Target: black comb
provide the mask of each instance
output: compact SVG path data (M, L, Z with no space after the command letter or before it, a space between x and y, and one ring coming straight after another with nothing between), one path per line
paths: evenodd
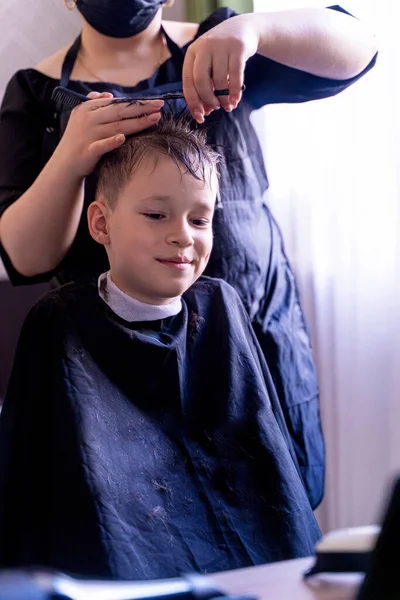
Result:
M87 96L73 91L60 85L53 90L51 99L58 104L59 104L68 109L72 109L74 108L83 102L90 100ZM184 99L184 95L181 93L167 93L158 95L134 97L128 97L110 98L110 104L125 103L129 105L146 101L157 100L163 100ZM222 90L215 90L214 93L217 96L225 96L229 95L229 89L224 89ZM244 91L245 87L243 84L242 91Z

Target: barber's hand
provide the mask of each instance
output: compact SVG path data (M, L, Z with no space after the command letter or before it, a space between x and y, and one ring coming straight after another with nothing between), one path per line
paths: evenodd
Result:
M201 36L190 46L186 54L183 69L183 90L188 107L193 117L200 123L204 121L204 117L219 106L228 111L234 110L241 99L241 90L243 83L243 75L246 61L257 52L259 39L253 15L238 15L223 22ZM214 89L225 89L229 89L229 96L215 96Z
M68 165L72 176L83 178L93 172L99 159L106 153L116 149L124 143L125 136L137 133L155 124L160 118L160 110L165 102L160 100L143 102L135 105L129 105L124 103L110 104L110 100L114 96L110 93L103 93L93 92L88 95L90 101L82 103L72 111L71 115L64 134L55 152L64 163Z

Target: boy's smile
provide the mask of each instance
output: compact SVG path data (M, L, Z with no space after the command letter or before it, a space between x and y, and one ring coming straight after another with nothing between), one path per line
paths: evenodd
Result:
M176 256L169 258L157 258L156 260L166 267L173 268L180 270L185 270L190 267L193 261L185 256L181 257L182 256Z

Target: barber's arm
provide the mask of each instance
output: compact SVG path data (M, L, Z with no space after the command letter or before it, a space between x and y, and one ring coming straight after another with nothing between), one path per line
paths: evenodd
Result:
M45 280L65 257L75 237L82 214L84 198L84 180L94 169L102 155L122 145L126 137L158 122L163 101L154 101L139 105L126 105L110 104L111 94L92 92L90 102L85 102L73 110L65 132L53 154L31 185L5 208L0 220L0 241L6 266L17 275L10 280L29 278L36 282L42 274ZM36 163L38 159L30 155L37 149L37 143L30 148L26 146L24 133L30 131L34 117L27 112L20 114L8 103L7 94L0 119L0 148L5 149L8 143L14 150L8 152L9 156L3 156L0 171L0 214L2 209L1 196L10 186L6 181L18 176L18 171L32 171L24 162ZM8 161L9 169L5 168Z
M232 110L240 100L246 62L255 54L263 56L282 65L319 77L335 80L348 80L358 75L370 62L376 52L376 39L362 22L339 10L304 8L305 9L237 15L224 21L206 33L190 46L185 61L183 75L184 91L190 111L198 121L219 103L225 110ZM230 96L215 98L212 88L221 89L228 87L229 82ZM260 71L259 78L263 78L264 73Z
M362 22L344 13L334 10L310 8L304 9L237 16L241 20L249 19L257 32L257 53L281 63L321 77L342 80L353 77L362 71L370 61L377 50L374 36Z

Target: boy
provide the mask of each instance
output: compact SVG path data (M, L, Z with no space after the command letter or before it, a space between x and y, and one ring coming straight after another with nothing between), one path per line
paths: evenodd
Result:
M192 571L206 573L310 555L320 534L294 461L294 454L266 364L236 291L223 281L201 277L212 248L212 219L218 187L217 168L219 156L206 145L203 134L171 119L133 138L101 161L96 199L87 211L90 234L106 248L111 269L94 284L70 284L45 296L32 310L23 328L0 423L1 502L0 563L2 567L38 564L86 576L134 579L171 577Z

